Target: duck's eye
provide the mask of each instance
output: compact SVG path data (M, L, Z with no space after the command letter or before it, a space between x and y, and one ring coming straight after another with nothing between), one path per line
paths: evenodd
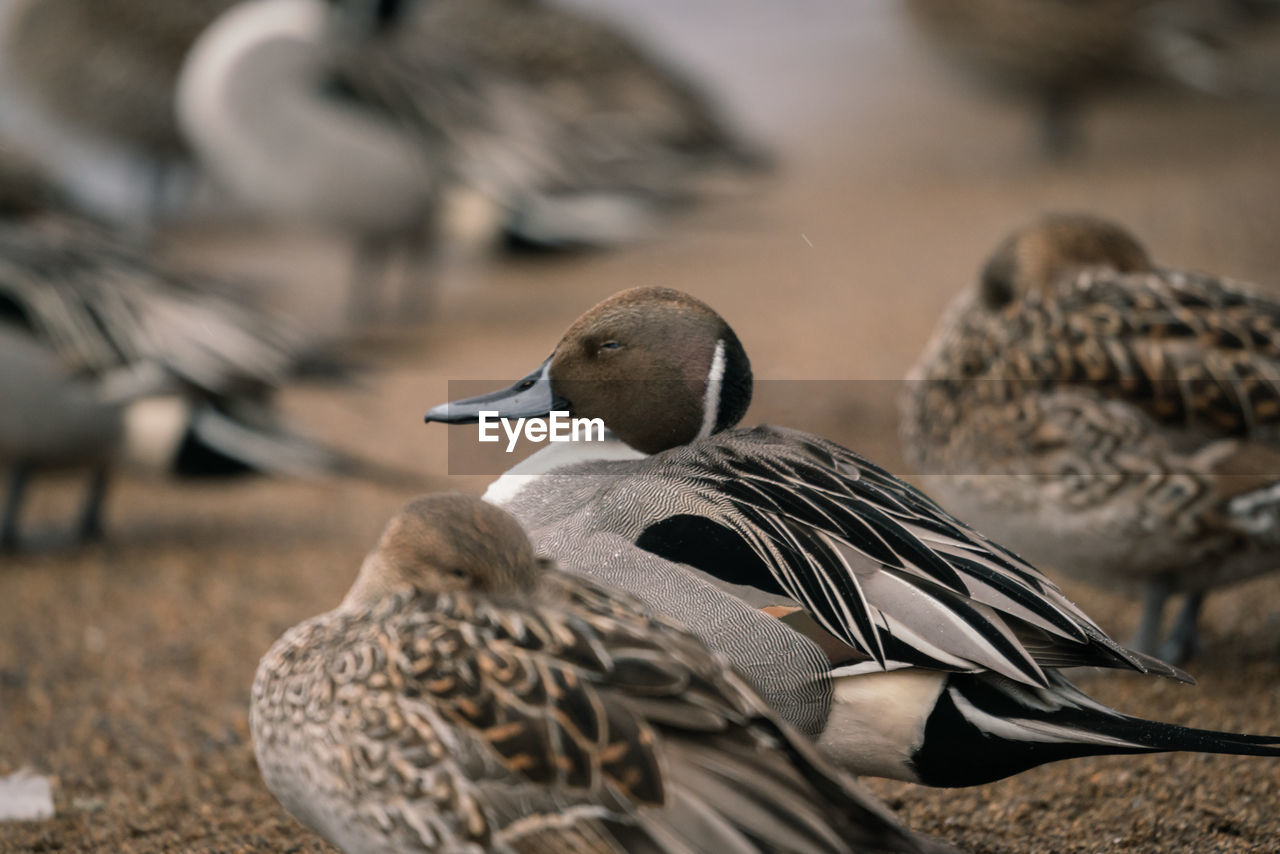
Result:
M622 345L621 343L615 340L609 340L600 344L600 350L616 350L621 349Z

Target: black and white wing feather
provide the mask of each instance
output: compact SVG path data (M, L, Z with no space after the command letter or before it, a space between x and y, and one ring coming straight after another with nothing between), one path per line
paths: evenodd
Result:
M298 336L278 320L265 315L221 283L165 270L111 234L92 225L60 220L46 220L35 224L0 226L0 317L22 326L58 353L71 372L84 376L101 377L128 371L143 377L145 367L152 370L137 392L152 392L169 383L214 396L281 382L297 364L303 344Z
M843 447L804 433L769 426L733 431L638 462L645 474L607 492L596 510L596 524L609 528L619 518L644 518L643 528L631 532L639 546L660 556L692 566L725 581L793 600L812 614L824 629L859 651L879 668L918 667L965 672L992 671L1028 685L1047 686L1045 667L1080 665L1120 667L1184 678L1179 671L1119 647L1036 568L957 521L919 491ZM636 511L636 501L649 504L644 513Z

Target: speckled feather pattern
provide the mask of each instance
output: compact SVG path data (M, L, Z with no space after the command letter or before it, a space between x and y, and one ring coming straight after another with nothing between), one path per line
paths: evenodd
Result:
M812 753L812 748L772 722L770 712L742 681L692 637L661 619L646 616L634 601L570 576L550 573L533 602L463 593L393 595L367 609L334 611L293 628L263 658L253 688L251 723L259 764L270 788L292 812L348 852L401 851L567 851L598 852L707 850L685 810L710 808L726 821L737 824L748 810L789 824L799 851L914 850L909 836ZM788 850L763 838L750 850Z
M1205 275L1164 270L1127 273L1097 267L1054 278L1003 306L989 307L976 291L963 294L948 312L911 378L904 403L903 438L910 460L958 513L974 512L983 520L1008 511L1042 520L1026 530L1054 529L1045 541L1093 533L1065 551L1062 569L1092 564L1101 580L1123 561L1119 579L1174 572L1179 584L1192 590L1270 568L1265 550L1280 534L1280 496L1272 495L1280 470L1280 303L1255 287ZM995 528L992 533L1028 551L1045 551L1033 534ZM1104 561L1071 560L1083 552L1103 557ZM1018 478L983 478L984 474L1017 474Z

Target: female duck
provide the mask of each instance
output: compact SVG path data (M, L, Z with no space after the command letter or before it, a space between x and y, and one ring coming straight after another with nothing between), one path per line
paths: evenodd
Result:
M586 580L560 573L538 560L518 522L498 508L466 495L433 495L416 499L393 517L339 608L292 628L262 659L252 690L251 725L257 760L268 786L292 814L347 852L703 852L833 854L876 851L939 852L953 850L908 832L777 718L743 680L687 632L645 612L634 599Z
M769 609L797 629L779 641L721 614L712 634L702 635L733 661L753 659L757 646L782 642L800 651L811 643L802 632L826 652L814 679L834 679L830 711L814 730L821 745L855 772L954 787L990 781L1060 758L1169 750L1279 755L1275 739L1218 734L1134 719L1101 706L1067 683L1058 668L1078 665L1118 667L1186 679L1179 671L1117 645L1035 568L962 524L910 486L833 442L781 427L735 428L752 395L750 362L733 330L712 309L682 292L644 287L610 297L574 323L543 366L507 391L440 406L428 413L427 420L474 421L482 410L516 418L562 408L579 417L599 417L614 434L606 448L596 443L554 444L532 456L493 486L489 496L515 513L541 548L569 568L607 579L702 633L714 629L654 568L697 577ZM794 668L808 668L812 659L795 653ZM793 715L784 696L778 709Z
M1091 582L1144 590L1144 610L1135 646L1180 662L1195 650L1198 613L1205 594L1213 588L1277 569L1280 552L1280 302L1251 286L1221 278L1158 268L1135 238L1119 226L1092 217L1054 215L1021 228L997 247L975 285L959 297L942 321L909 382L902 427L907 452L945 502L1024 553ZM1187 597L1167 639L1161 639L1165 600L1179 592Z

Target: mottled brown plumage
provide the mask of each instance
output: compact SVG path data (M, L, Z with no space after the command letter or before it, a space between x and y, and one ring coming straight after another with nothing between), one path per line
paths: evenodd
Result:
M270 788L295 815L348 852L425 851L603 852L920 850L922 845L774 716L748 685L692 636L645 611L629 597L538 563L518 522L501 510L463 496L430 496L411 503L393 520L342 607L290 630L263 659L253 689L252 726L259 763Z
M1227 279L1153 267L1136 241L1116 226L1092 218L1056 216L1039 221L1006 240L986 266L979 282L952 305L914 372L907 393L903 430L908 453L933 491L958 513L1032 558L1101 582L1151 584L1160 589L1194 594L1170 654L1185 658L1201 591L1278 567L1280 540L1280 302L1260 289ZM1151 652L1157 615L1150 612L1139 641Z

